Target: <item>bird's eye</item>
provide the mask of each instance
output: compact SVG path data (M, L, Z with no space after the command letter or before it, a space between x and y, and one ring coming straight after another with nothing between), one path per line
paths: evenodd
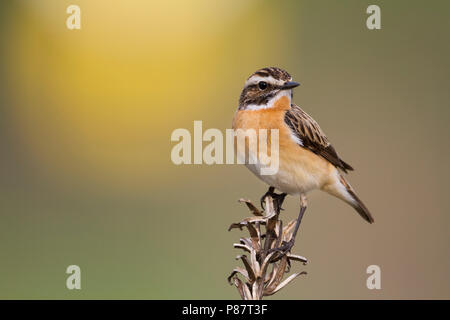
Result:
M261 81L258 83L258 87L262 90L266 89L268 85L267 86L267 82L263 81Z

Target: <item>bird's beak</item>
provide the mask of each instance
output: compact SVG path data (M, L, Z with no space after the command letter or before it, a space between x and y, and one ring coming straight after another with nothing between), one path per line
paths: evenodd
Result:
M285 90L292 89L300 85L300 83L292 81L290 81L285 83L283 84L285 85L281 86L281 90Z

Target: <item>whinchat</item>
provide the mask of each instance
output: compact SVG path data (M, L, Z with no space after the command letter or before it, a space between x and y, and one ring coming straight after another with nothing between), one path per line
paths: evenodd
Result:
M269 191L263 196L262 202L266 195L271 195L280 208L286 195L299 195L301 200L301 209L298 217L294 234L290 243L285 243L283 250L290 250L306 207L306 194L315 189L320 189L344 201L350 205L369 223L373 223L374 219L367 208L357 196L355 192L342 174L354 169L339 157L336 151L315 120L300 108L292 102L293 95L292 90L300 84L293 81L289 73L279 68L271 67L261 69L252 74L247 80L240 96L239 105L233 120L233 129L253 130L258 133L262 129L270 130L277 129L279 136L279 146L278 150L279 168L275 174L269 175L261 175L260 171L261 163L246 163L246 165L253 173L270 186ZM276 187L282 194L273 193ZM254 159L258 159L257 155L250 155ZM251 153L252 149L245 151Z

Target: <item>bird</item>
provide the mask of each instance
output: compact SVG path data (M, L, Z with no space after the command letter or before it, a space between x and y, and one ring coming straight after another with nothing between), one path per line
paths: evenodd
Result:
M245 130L252 129L258 134L260 129L272 130L277 128L279 135L278 149L279 167L275 174L262 175L259 169L262 165L258 161L254 163L245 162L245 166L270 187L261 199L261 206L268 195L274 199L274 205L280 209L286 195L300 196L300 210L291 240L285 242L275 250L288 251L293 247L298 229L307 206L307 193L313 190L319 189L342 200L354 208L359 215L366 221L370 223L374 222L372 215L343 175L355 169L340 157L316 121L292 101L293 97L293 89L301 84L293 81L291 75L286 71L277 67L266 67L256 71L247 79L239 99L239 105L234 115L232 124L233 130L241 129ZM256 155L251 155L252 150L247 146L245 150L249 158L258 159ZM282 194L277 194L274 190L280 190Z

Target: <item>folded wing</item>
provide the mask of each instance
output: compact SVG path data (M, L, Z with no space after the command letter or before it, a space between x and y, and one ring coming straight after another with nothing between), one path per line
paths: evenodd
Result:
M321 156L336 167L347 173L347 170L354 170L351 166L338 157L337 153L315 120L312 118L298 106L292 103L291 109L287 111L284 120L291 130L297 141L301 142L301 146L308 149L314 153Z

